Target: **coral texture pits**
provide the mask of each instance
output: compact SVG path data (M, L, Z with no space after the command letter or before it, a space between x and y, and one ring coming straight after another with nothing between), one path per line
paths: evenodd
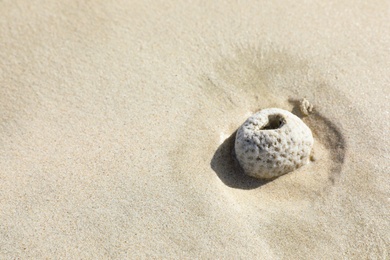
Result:
M235 153L239 163L247 175L258 178L267 179L272 179L292 171L308 163L311 151L314 141L311 130L302 120L293 114L285 110L276 108L268 108L260 111L248 118L238 130L236 135L235 144Z

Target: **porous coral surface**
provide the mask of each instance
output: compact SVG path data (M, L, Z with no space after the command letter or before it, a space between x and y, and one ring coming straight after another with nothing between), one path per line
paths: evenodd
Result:
M247 175L258 178L269 179L275 178L292 171L309 162L310 153L314 142L311 130L301 119L288 111L277 108L268 108L260 111L249 117L237 131L235 143L235 152L237 160Z

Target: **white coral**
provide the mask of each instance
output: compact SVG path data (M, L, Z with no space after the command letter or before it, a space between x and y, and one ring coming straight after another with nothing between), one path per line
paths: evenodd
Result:
M258 178L268 179L277 177L292 171L300 167L308 162L310 156L310 152L314 142L311 130L301 119L286 110L275 108L268 108L260 111L248 118L238 130L236 135L235 146L235 152L239 163L244 170L246 174Z
M300 102L300 106L299 106L301 113L305 116L307 116L313 112L314 106L305 98L303 98Z

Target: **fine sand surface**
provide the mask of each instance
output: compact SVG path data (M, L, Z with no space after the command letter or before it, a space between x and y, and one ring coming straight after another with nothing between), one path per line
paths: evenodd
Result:
M0 259L103 259L147 258L254 259L390 259L390 7L388 1L190 1L54 1L0 0ZM304 96L315 105L315 113L303 120L313 130L315 141L314 150L315 162L270 182L264 182L244 176L231 156L235 132L250 114L262 108L279 107L299 114L296 102Z

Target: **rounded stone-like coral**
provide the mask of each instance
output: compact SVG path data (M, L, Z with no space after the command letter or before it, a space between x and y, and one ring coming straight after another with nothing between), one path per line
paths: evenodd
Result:
M301 119L286 110L275 108L268 108L260 111L248 118L238 130L236 135L235 144L235 153L239 163L247 175L258 178L267 179L271 179L282 175L292 171L308 163L312 146L314 142L311 130Z

